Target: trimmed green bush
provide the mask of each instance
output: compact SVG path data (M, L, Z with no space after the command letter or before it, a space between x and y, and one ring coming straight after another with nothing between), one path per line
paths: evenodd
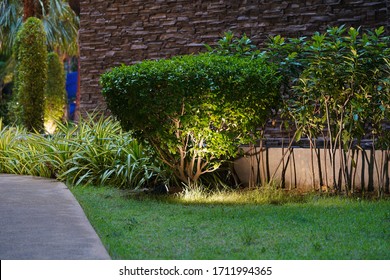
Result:
M34 130L39 131L43 131L44 115L44 94L46 86L48 66L47 65L47 58L46 35L41 21L31 16L23 25L18 35L16 51L17 69L17 74L16 93L18 105L22 107L21 114L21 123L30 131Z
M45 111L44 115L45 125L45 129L52 133L55 128L55 123L61 120L64 116L65 109L66 103L66 85L65 74L63 64L56 53L53 52L48 54L48 79L45 94Z
M222 162L236 156L241 144L248 143L257 137L257 128L263 126L270 116L272 109L278 106L279 98L279 77L274 66L270 65L259 59L254 60L249 58L222 56L210 54L179 56L168 60L147 61L134 65L115 68L102 76L101 81L106 102L112 112L120 121L124 129L133 131L136 137L151 144L161 159L173 172L176 178L187 184L197 182L202 175L216 170Z

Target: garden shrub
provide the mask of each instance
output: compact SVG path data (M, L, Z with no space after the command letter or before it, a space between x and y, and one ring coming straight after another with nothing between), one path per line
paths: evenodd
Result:
M47 57L46 36L42 22L38 18L30 17L23 25L21 29L18 33L17 43L15 48L16 52L15 54L17 62L16 72L17 71L15 88L16 92L16 104L21 107L21 114L20 118L23 125L30 131L34 130L39 131L43 131L44 113L44 95L47 79Z
M153 186L155 181L159 181L159 169L151 160L147 150L132 137L130 133L122 131L119 123L111 118L101 118L96 121L92 119L80 119L77 126L64 123L59 123L56 131L50 135L46 135L28 132L24 127L18 127L4 126L0 118L0 173L40 176L41 177L55 178L71 185L89 184L111 186L122 188L136 188Z
M56 53L53 52L48 54L48 79L45 92L45 110L44 114L45 124L45 129L52 132L55 128L55 123L61 120L64 116L65 109L66 103L66 85L65 74L63 64Z
M177 179L187 184L197 182L202 175L217 170L223 161L237 155L239 146L258 138L257 128L262 126L268 119L272 110L279 105L279 77L274 66L266 63L262 60L231 56L223 56L208 54L183 56L165 60L147 61L130 66L117 67L104 74L101 79L104 95L109 109L120 121L124 129L133 131L135 136L153 146L159 157L173 172Z
M88 119L80 119L77 127L72 130L65 125L60 124L58 130L54 135L52 143L71 154L65 159L61 160L63 163L58 178L74 185L84 184L107 185L123 188L137 188L152 185L154 180L159 178L155 171L158 170L148 155L148 150L135 140L129 132L124 132L118 122L109 117L93 115L88 117ZM64 143L62 134L67 139Z
M251 39L245 34L242 35L241 38L237 38L232 31L224 32L224 35L217 43L215 47L210 46L205 44L206 49L211 53L224 56L248 56L253 57L257 56L261 53L254 44L253 46Z
M316 140L321 137L325 140L325 148L328 148L332 171L333 185L339 191L344 184L346 192L353 190L357 163L353 150L356 146L360 148L362 139L373 138L372 150L379 148L389 150L389 139L383 125L385 121L389 121L390 101L390 67L389 63L390 51L390 38L385 36L383 27L364 33L359 29L340 27L329 28L323 35L317 32L310 38L285 39L279 36L274 37L268 47L268 58L278 64L287 86L288 94L284 95L282 115L295 124L296 132L295 139L299 140L303 135L309 139L312 150L318 152L316 148ZM379 192L383 190L385 176L378 173ZM312 175L314 188L314 165L312 160ZM326 167L323 173L327 179ZM325 185L329 184L325 178ZM336 164L336 155L339 156Z

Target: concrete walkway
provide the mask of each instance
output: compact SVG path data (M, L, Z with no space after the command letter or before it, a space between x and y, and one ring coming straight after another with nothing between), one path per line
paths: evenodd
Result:
M85 215L82 209L67 187L63 184L53 180L28 176L6 175L0 174L0 260L86 260L111 259Z

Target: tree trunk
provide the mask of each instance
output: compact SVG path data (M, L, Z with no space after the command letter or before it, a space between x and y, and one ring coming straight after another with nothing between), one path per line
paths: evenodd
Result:
M24 12L23 19L24 21L30 17L34 16L35 7L34 2L34 0L23 0L23 6Z
M23 0L23 6L24 12L23 19L24 21L30 17L36 17L42 19L44 12L44 11L48 11L49 4L49 0Z
M71 8L76 14L76 15L80 16L80 0L70 0L68 1L70 8L71 6Z

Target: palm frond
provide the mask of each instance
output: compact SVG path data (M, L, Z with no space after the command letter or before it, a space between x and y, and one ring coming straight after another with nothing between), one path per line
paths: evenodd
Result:
M79 19L66 1L58 0L50 0L49 10L43 13L44 16L42 20L47 36L47 43L50 50L70 55L78 55L77 40L77 36L79 25ZM15 41L16 35L18 31L23 23L23 3L19 0L4 0L0 2L0 54L10 54Z

